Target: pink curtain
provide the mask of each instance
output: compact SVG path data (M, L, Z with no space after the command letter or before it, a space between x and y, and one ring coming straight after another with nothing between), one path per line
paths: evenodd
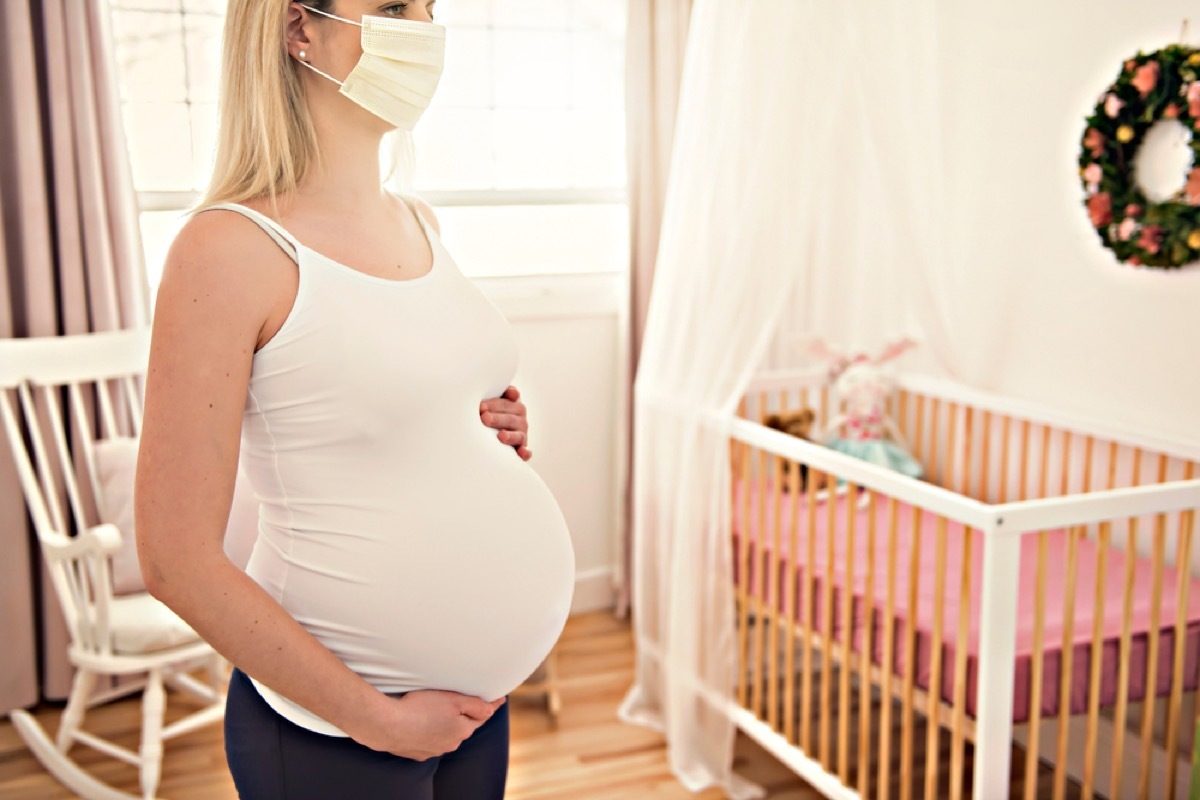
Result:
M631 257L630 276L629 382L626 406L630 410L627 452L632 453L632 385L637 369L656 260L674 136L676 112L693 0L639 0L629 3L627 28L626 85ZM631 600L629 591L631 520L632 460L627 458L622 525L619 590L616 614L624 618Z
M107 0L5 0L0 5L0 123L0 229L0 337L54 336L145 326L149 318L148 295L134 194L119 106ZM48 584L43 582L35 542L26 522L24 500L5 446L0 451L0 580L0 713L68 693L70 672L65 659L66 633Z

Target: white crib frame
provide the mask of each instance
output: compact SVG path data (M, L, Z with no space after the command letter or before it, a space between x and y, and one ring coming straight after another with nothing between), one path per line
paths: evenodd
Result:
M987 504L931 484L912 481L886 469L731 415L714 413L706 416L704 423L725 432L730 439L809 466L979 530L984 536L979 674L974 739L976 752L989 754L974 760L973 785L977 798L1008 798L1014 723L1012 717L1018 612L1014 598L1018 595L1022 536L1036 531L1142 515L1200 509L1200 479L1044 499ZM946 380L905 374L896 380L900 388L1083 435L1099 437L1192 461L1200 461L1200 447L1190 447L1080 419L1033 404L984 393ZM725 708L738 727L829 798L860 798L856 792L736 701L709 698ZM753 380L746 393L820 388L827 384L823 370L766 373Z

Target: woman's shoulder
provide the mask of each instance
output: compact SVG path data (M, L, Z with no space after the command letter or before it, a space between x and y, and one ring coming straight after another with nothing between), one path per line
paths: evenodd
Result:
M274 250L290 262L292 256L284 252L255 216L264 217L273 223L265 205L249 202L238 204L214 204L199 207L190 211L172 242L171 251L177 255L194 256L221 261L250 259L258 260Z
M190 212L171 243L164 261L159 292L187 286L187 293L208 297L217 302L230 303L256 313L255 306L295 281L296 266L291 257L253 220L234 210L205 207Z

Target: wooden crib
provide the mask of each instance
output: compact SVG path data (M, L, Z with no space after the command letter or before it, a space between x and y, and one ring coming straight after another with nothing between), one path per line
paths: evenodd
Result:
M918 482L762 425L768 413L810 407L821 421L832 417L830 389L818 373L775 373L754 381L730 427L733 554L740 670L732 712L737 725L829 797L895 798L1186 797L1200 673L1200 583L1193 537L1200 494L1196 453L1162 442L1127 436L1048 411L928 378L904 377L889 410L927 474ZM800 470L784 463L807 465L807 488L801 488ZM839 480L831 492L817 487L832 477Z

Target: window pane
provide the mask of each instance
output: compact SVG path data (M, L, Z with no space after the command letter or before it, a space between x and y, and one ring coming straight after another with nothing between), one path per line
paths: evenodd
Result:
M468 25L481 26L489 25L491 21L492 0L446 0L435 7L435 21L449 27Z
M568 107L570 63L568 44L569 33L554 31L511 31L497 30L494 34L495 49L496 101L498 107L510 109L564 109Z
M615 272L623 270L628 260L628 212L625 204L595 204L591 205L548 205L441 207L436 211L446 246L463 273L475 277L569 273Z
M556 188L569 186L569 168L571 159L581 157L569 136L570 117L567 111L504 110L495 111L494 132L495 185L499 188Z
M119 86L122 99L135 102L172 101L183 102L186 98L186 81L183 60L177 56L183 52L183 30L178 12L170 13L114 10L112 17L120 79Z
M563 30L568 24L570 8L569 4L560 0L501 0L493 5L493 15L492 24L497 27L516 28L552 29Z
M194 102L217 103L222 37L222 19L216 16L186 15L185 19L186 23L186 57L188 84L188 99Z
M486 30L462 29L450 32L445 57L445 67L435 95L435 101L440 108L490 108L494 103L494 74L492 69L493 55L492 38Z
M130 103L125 104L124 115L131 158L134 185L138 191L174 191L191 189L193 185L192 162L191 125L187 105L183 103Z
M414 132L414 145L416 152L416 169L414 184L419 190L438 189L450 190L489 189L495 186L495 164L492 154L495 139L493 113L487 109L455 109L424 117Z
M141 212L140 217L140 225L146 260L146 270L153 303L161 276L166 253L174 237L185 221L183 214L177 211Z

